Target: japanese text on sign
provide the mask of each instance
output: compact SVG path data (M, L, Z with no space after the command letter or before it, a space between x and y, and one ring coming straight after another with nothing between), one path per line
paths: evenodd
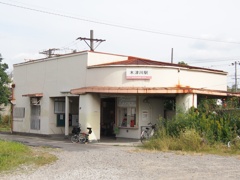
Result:
M127 69L126 72L126 79L150 79L152 78L151 73L149 69Z

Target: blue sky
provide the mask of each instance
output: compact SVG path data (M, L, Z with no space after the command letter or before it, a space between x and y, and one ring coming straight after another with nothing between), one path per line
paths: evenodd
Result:
M45 0L0 0L0 52L4 58L4 62L8 63L11 70L13 64L23 62L29 60L44 57L38 52L51 48L57 48L61 49L61 53L67 52L71 49L77 49L78 51L87 50L88 46L82 41L75 41L79 37L89 37L89 31L94 29L94 37L107 40L98 46L97 51L141 57L160 61L171 62L171 49L174 48L174 62L184 61L190 65L223 70L229 72L228 85L234 84L234 74L235 68L230 64L236 61L240 61L240 26L238 22L240 1L236 0L167 0L123 0L119 1L107 0L53 0L49 1Z

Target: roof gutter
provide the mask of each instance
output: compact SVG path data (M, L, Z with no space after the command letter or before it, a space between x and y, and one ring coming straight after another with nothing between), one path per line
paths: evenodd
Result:
M90 87L86 87L74 89L70 90L71 94L81 94L92 93L96 93L125 94L200 94L204 95L221 96L231 96L240 97L240 93L234 93L226 91L213 90L205 89L192 88L184 87L172 87L174 88L168 87L161 88L147 87L114 87L96 86L92 86Z

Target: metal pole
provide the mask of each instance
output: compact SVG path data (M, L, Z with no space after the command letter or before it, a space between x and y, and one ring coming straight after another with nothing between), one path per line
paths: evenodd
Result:
M66 94L65 99L65 137L69 136L69 98Z
M93 34L93 30L90 30L90 50L93 51L94 51L94 47Z
M173 47L171 50L171 63L173 63Z
M237 92L237 62L235 60L235 92Z

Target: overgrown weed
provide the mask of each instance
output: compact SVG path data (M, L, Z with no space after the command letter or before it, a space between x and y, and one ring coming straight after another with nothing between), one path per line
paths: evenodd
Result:
M162 137L155 137L146 142L143 146L144 149L152 150L156 150L166 152L170 152L174 151L178 154L212 154L225 156L232 155L240 155L239 147L238 146L238 142L236 145L234 144L229 147L225 144L221 142L216 142L212 144L210 144L206 143L202 137L193 129L187 129L179 133L181 134L177 137L168 136L166 135Z
M5 132L7 132L11 130L10 117L9 115L3 115L5 116L0 115L0 131Z

